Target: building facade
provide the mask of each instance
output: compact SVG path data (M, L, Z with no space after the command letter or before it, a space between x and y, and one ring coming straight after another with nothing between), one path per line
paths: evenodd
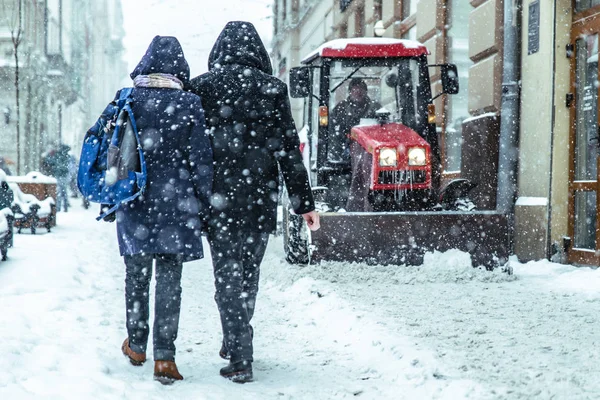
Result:
M302 58L324 42L335 38L372 37L375 23L382 20L386 37L413 39L423 43L430 51L429 64L454 63L459 68L460 94L440 97L435 101L437 113L437 128L442 146L443 179L467 178L477 183L471 197L479 209L506 209L514 218L514 252L521 261L546 258L575 264L600 265L600 207L598 169L600 114L598 110L598 53L600 26L600 1L594 0L275 0L274 5L274 37L272 53L278 76L286 81L288 69L299 65ZM430 68L433 93L439 93L441 85L437 68ZM295 102L296 119L301 122L301 102Z
M60 143L70 145L76 157L79 152L83 136L105 105L107 98L112 98L126 74L126 65L122 58L124 50L121 42L124 32L122 25L122 12L119 0L0 0L0 107L5 115L0 124L0 156L13 161L13 173L25 174L30 171L39 169L42 155ZM18 66L15 57L14 39L19 31L20 24L20 42L17 48ZM17 113L15 76L18 70L19 104ZM17 136L17 118L20 123Z

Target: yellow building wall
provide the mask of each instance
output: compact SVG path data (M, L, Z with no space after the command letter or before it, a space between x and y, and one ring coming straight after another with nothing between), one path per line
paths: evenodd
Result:
M569 92L570 72L569 61L565 55L565 46L570 41L571 13L571 2L566 0L540 0L539 51L533 54L528 54L529 23L529 6L535 0L524 0L523 5L522 23L521 118L519 152L518 199L515 211L515 252L522 261L541 258L551 255L548 245L552 243L560 244L562 236L567 235L568 219L569 125L569 110L565 105L565 95Z
M566 94L570 91L570 60L564 56L565 47L570 40L570 33L572 17L571 0L556 0L556 34L557 40L555 46L557 53L556 61L555 90L554 102L555 106L555 119L553 149L552 179L551 214L551 241L560 243L563 236L567 236L568 220L568 189L569 155L570 151L569 140L570 119L569 110L565 105Z
M540 13L539 52L528 55L528 28L529 4L535 0L525 0L523 4L522 33L522 68L521 79L522 83L521 102L521 122L519 168L519 197L549 197L552 125L553 57L554 53L553 44L554 29L553 0L540 0Z

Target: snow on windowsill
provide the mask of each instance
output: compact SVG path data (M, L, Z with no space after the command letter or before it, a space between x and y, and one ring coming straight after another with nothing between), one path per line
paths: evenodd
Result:
M547 206L548 204L548 199L544 197L519 197L516 202L516 206Z

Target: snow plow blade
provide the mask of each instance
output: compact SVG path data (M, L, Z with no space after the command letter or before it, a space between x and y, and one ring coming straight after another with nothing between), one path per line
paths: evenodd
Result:
M512 226L507 215L493 211L471 211L465 212L454 211L364 213L321 213L321 229L311 233L311 263L327 261L364 262L370 264L421 265L426 252L457 249L470 253L473 266L484 266L488 269L503 265L507 262L511 247Z

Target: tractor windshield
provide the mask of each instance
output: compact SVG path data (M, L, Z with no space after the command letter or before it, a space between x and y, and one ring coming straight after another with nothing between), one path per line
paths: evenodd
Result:
M347 136L353 126L363 123L375 123L376 111L384 108L391 114L390 121L401 123L421 133L426 117L424 113L428 100L426 95L430 93L422 87L420 63L418 59L405 59L359 60L336 60L331 63L330 76L330 98L329 105L330 115L328 149L328 162L349 163L349 141Z

